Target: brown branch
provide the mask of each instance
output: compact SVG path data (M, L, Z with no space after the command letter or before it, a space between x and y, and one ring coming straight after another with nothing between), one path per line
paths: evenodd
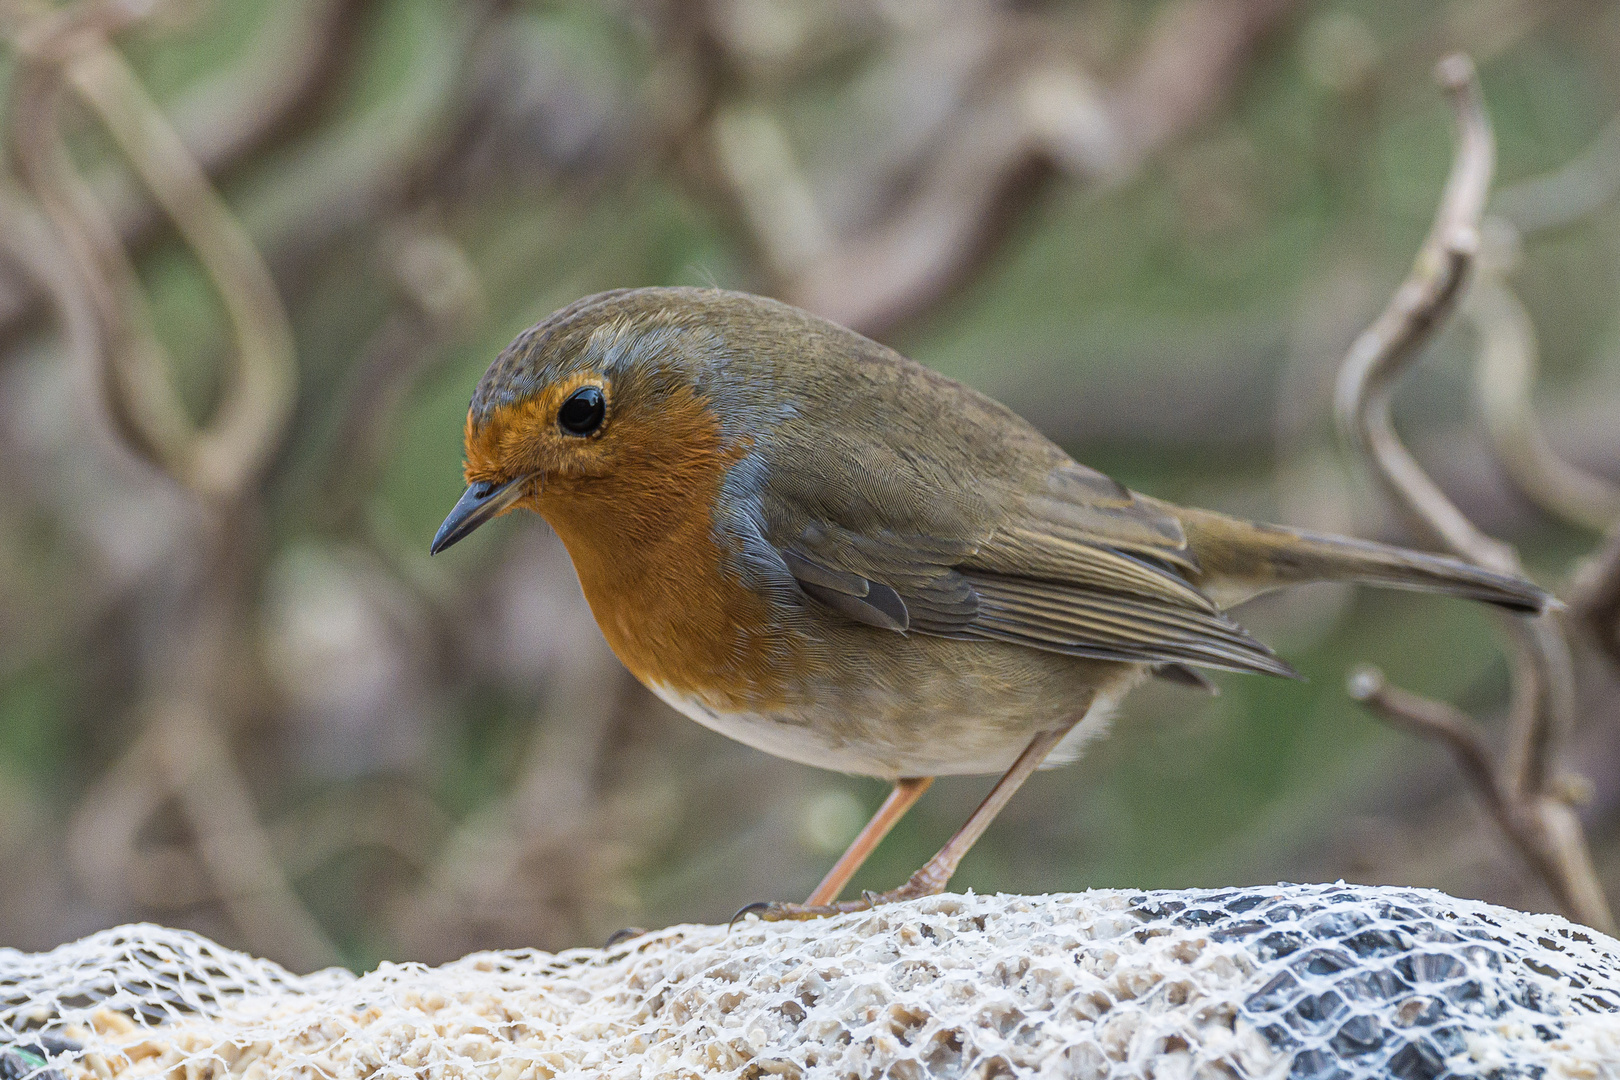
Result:
M1518 572L1518 559L1511 549L1479 532L1422 470L1395 433L1390 408L1394 385L1455 307L1480 248L1480 224L1494 164L1494 140L1472 64L1466 57L1454 56L1441 63L1437 76L1454 101L1458 131L1457 153L1434 224L1419 251L1412 270L1376 321L1354 341L1340 370L1335 393L1335 412L1342 434L1354 449L1371 459L1373 471L1393 499L1422 530L1476 563L1507 572Z
M858 203L857 220L841 220L816 202L817 191L775 121L756 107L718 107L710 124L698 129L693 149L731 189L744 223L784 298L867 333L877 333L934 305L990 253L1016 205L1026 204L1039 188L1031 182L1054 171L1078 181L1109 184L1133 175L1155 153L1208 117L1224 101L1258 43L1282 24L1296 0L1175 0L1157 15L1136 58L1111 89L1097 86L1072 56L1058 55L1048 42L1050 26L997 12L967 30L954 24L917 50L914 81L907 93L923 96L948 83L959 100L949 116L906 146L905 160L893 161L888 139L880 139L868 157L847 166L825 186L864 193L857 199L828 198L828 204ZM893 187L904 195L871 220L868 192Z
M1498 784L1491 750L1477 730L1471 717L1454 706L1389 685L1380 669L1367 665L1356 669L1347 680L1347 694L1394 727L1442 743L1451 754L1460 771L1505 833L1511 834L1509 801Z
M237 336L236 365L212 422L196 435L189 451L188 473L179 477L201 493L229 500L239 497L275 450L291 411L296 377L291 330L278 293L262 258L128 66L109 45L87 49L68 65L70 82L98 114L198 258L218 290Z
M1519 491L1542 508L1566 520L1601 532L1620 519L1620 486L1569 463L1553 451L1536 418L1531 399L1538 363L1536 334L1528 312L1494 269L1484 267L1461 309L1480 335L1481 347L1475 373L1476 396L1483 421L1497 457Z
M1620 116L1609 121L1595 140L1575 159L1551 172L1531 177L1499 192L1492 201L1494 213L1507 221L1522 235L1569 226L1590 215L1620 194Z
M1362 667L1351 675L1348 684L1349 695L1391 726L1443 744L1495 823L1550 890L1556 902L1567 911L1607 911L1607 906L1589 859L1579 823L1566 804L1547 801L1527 802L1502 789L1491 751L1476 730L1472 718L1455 707L1388 685L1378 668ZM1612 933L1612 918L1606 926L1586 918L1587 923Z
M1335 414L1348 444L1363 456L1390 497L1422 528L1455 553L1479 565L1507 573L1521 572L1516 550L1481 533L1426 474L1401 442L1391 419L1391 400L1398 378L1423 351L1457 305L1480 251L1482 218L1494 166L1494 143L1473 63L1456 54L1440 62L1436 76L1452 98L1457 124L1457 154L1433 225L1408 276L1380 316L1352 345L1338 376ZM1465 713L1385 685L1377 672L1361 671L1351 678L1350 693L1388 722L1445 743L1496 821L1563 908L1574 918L1611 933L1616 926L1592 867L1583 836L1553 777L1556 750L1572 726L1575 709L1574 678L1568 647L1554 615L1509 622L1514 679L1505 760L1494 760Z
M23 180L57 230L61 246L71 260L92 313L106 397L116 427L135 452L173 473L184 472L185 442L192 434L192 423L180 403L166 366L154 354L156 348L133 267L96 201L73 167L61 134L58 115L62 87L60 63L25 53L20 59L12 86L9 132Z
M112 413L129 442L166 470L209 510L193 541L203 574L179 605L145 680L142 737L85 802L80 822L106 821L105 807L136 812L115 817L124 826L105 835L78 828L81 870L106 876L95 855L113 854L112 865L128 872L135 831L170 796L190 829L199 861L243 935L301 967L332 963L337 954L289 885L219 726L224 672L239 668L243 589L238 567L260 472L277 446L291 410L295 376L291 330L267 268L207 179L105 35L132 15L129 6L91 1L40 14L12 34L21 54L12 97L12 134L23 175L54 225L88 295ZM210 425L200 427L185 413L152 326L143 290L117 230L67 155L56 109L68 84L91 106L170 218L218 290L236 334L236 364Z
M1601 549L1577 568L1569 593L1568 614L1572 621L1584 626L1616 665L1620 667L1620 522L1611 529Z
M267 460L290 413L295 375L290 327L267 268L203 174L116 51L105 40L103 23L120 13L117 7L91 4L40 16L16 35L22 54L13 109L13 139L25 179L60 233L95 301L114 416L134 446L192 489L212 499L236 499ZM70 160L58 124L57 107L63 75L98 114L197 255L219 291L237 335L237 366L212 423L200 431L185 411L154 333L136 272L114 226Z
M173 105L169 117L184 146L211 177L228 173L284 129L310 113L310 105L340 65L354 11L364 0L304 0L296 4L274 5L237 66L190 86ZM124 173L107 170L111 175L97 176L91 187L121 240L128 245L140 244L161 220L159 210ZM10 332L46 299L37 282L0 272L0 336ZM17 23L39 15L47 8L21 0L11 0L9 16Z

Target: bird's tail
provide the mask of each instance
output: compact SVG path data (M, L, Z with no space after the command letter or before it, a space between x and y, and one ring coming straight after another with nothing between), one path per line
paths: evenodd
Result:
M1556 602L1550 593L1523 578L1488 570L1455 558L1365 540L1238 520L1211 511L1177 509L1176 515L1182 522L1191 551L1202 569L1198 584L1223 606L1282 585L1319 581L1355 581L1379 586L1433 592L1482 601L1519 613L1538 614Z

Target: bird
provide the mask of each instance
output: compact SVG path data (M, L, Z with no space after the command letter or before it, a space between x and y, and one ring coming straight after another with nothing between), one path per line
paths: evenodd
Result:
M466 489L431 542L436 555L494 518L519 508L538 512L564 543L601 633L630 673L675 710L732 739L797 763L889 781L889 796L805 902L769 901L744 908L770 920L819 917L942 892L965 854L1032 772L1071 760L1104 730L1125 694L1151 675L1207 687L1206 669L1297 677L1291 666L1234 620L1227 609L1267 590L1303 582L1348 581L1461 596L1532 616L1553 602L1536 584L1449 557L1358 539L1253 522L1140 495L1075 459L1004 405L851 330L771 298L711 288L652 287L607 291L575 301L517 336L477 382L464 425ZM988 796L939 852L897 889L839 900L858 867L938 775L1000 774Z

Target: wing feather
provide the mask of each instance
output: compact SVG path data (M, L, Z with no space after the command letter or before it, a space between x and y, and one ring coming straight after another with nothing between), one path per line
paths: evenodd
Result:
M1162 603L1100 592L1090 588L973 575L970 579L980 600L980 612L968 630L999 640L1017 640L1055 651L1133 661L1185 662L1231 670L1295 676L1293 669L1229 618L1221 614L1166 606Z
M815 475L797 458L775 463L761 500L761 531L807 598L831 614L889 631L1008 643L1059 654L1155 665L1180 664L1292 676L1293 670L1227 616L1188 579L1199 571L1178 519L1157 503L1141 499L1102 474L1067 460L1050 465L1034 491L991 482L958 483L888 449L837 441L822 445ZM826 477L825 455L841 449L853 456L844 486L831 486Z

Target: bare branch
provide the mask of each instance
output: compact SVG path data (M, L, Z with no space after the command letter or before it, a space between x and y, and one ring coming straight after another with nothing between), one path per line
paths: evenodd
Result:
M1520 492L1543 508L1564 519L1602 532L1620 518L1620 486L1566 462L1551 448L1537 420L1530 400L1538 366L1538 347L1534 328L1528 313L1494 267L1483 266L1461 309L1481 336L1481 349L1475 372L1476 398L1496 455Z
M1535 176L1500 191L1492 202L1494 213L1509 221L1518 232L1525 234L1568 226L1592 213L1620 194L1620 117L1611 120L1587 149L1576 159L1549 173Z
M1620 522L1611 530L1600 551L1577 568L1569 594L1568 613L1572 620L1586 627L1615 664L1620 666Z
M1567 739L1573 727L1576 710L1575 678L1568 645L1556 615L1548 614L1533 618L1504 618L1504 626L1513 640L1512 660L1515 674L1514 700L1508 723L1509 744L1504 764L1505 780L1512 797L1522 800L1557 797L1554 771L1557 749Z
M957 25L944 31L969 41L950 52L956 77L974 87L903 162L859 162L848 171L866 174L892 172L906 176L905 195L874 220L830 221L776 122L755 108L718 108L701 147L731 186L743 218L786 299L864 332L875 333L917 314L939 300L989 251L1011 207L1037 190L1029 181L1056 170L1078 181L1108 184L1132 175L1157 151L1207 117L1222 102L1258 43L1296 7L1295 0L1177 0L1160 8L1135 61L1112 88L1098 86L1072 57L1057 55L1019 18L996 12L968 31ZM943 78L936 58L924 67L931 78Z
M295 381L292 335L277 292L262 259L105 34L144 13L142 6L91 1L31 17L13 36L22 54L12 96L12 136L24 176L59 233L87 294L114 416L126 437L210 508L237 512L211 514L193 540L202 553L203 578L181 604L146 681L142 736L86 808L113 808L121 825L102 838L78 828L81 867L100 874L94 855L113 854L113 866L127 869L136 831L171 796L194 837L198 859L243 935L303 968L336 962L337 954L290 886L234 762L219 720L222 674L242 658L229 652L241 626L241 583L228 553L239 549L241 536L230 530L243 511L290 415ZM118 232L66 153L56 111L65 84L74 87L101 119L213 280L237 334L237 364L211 424L199 429L181 405L165 354L154 335L142 288Z
M229 171L274 135L309 112L303 107L318 93L339 63L347 37L343 29L360 0L302 0L273 7L237 67L198 82L173 103L170 120L191 154L211 176ZM127 243L139 243L160 219L157 209L122 171L107 170L108 175L96 175L92 186L117 234ZM43 297L27 280L0 274L0 334L11 330ZM42 5L23 0L10 0L9 18L19 24L48 10Z
M1472 718L1454 707L1386 684L1382 671L1364 666L1349 676L1347 693L1392 726L1443 744L1495 823L1544 882L1559 905L1593 927L1613 933L1614 924L1592 866L1579 822L1567 805L1553 800L1527 801L1502 788L1490 750L1476 730Z
M1427 476L1401 442L1391 420L1391 399L1396 382L1456 307L1481 247L1481 222L1494 164L1493 139L1473 63L1457 54L1442 61L1436 72L1456 110L1457 146L1452 170L1434 223L1407 278L1378 319L1353 344L1340 371L1334 405L1339 425L1349 444L1367 458L1374 476L1416 523L1457 554L1480 565L1508 573L1521 572L1516 550L1483 534ZM1463 773L1503 830L1566 911L1590 925L1612 931L1616 925L1593 870L1578 823L1563 802L1553 771L1558 745L1572 727L1575 710L1574 678L1568 647L1554 615L1509 621L1514 676L1505 761L1495 761L1465 713L1385 685L1377 671L1362 671L1352 678L1349 692L1388 722L1447 744ZM1526 325L1498 325L1497 353L1518 351L1522 367L1529 338ZM1518 339L1506 342L1502 336L1517 330ZM1506 310L1498 293L1496 313Z
M60 64L23 55L12 86L9 130L23 179L56 229L94 314L105 387L112 418L133 449L173 474L183 472L187 442L194 430L155 346L133 267L95 199L74 169L59 131L58 110L61 93Z
M171 218L216 285L237 334L236 369L212 423L198 434L190 452L190 484L211 495L235 498L256 475L278 443L291 410L296 379L291 330L277 290L261 257L122 58L108 45L88 50L69 65L69 79L94 109Z
M1495 819L1509 833L1507 800L1497 784L1491 751L1476 729L1472 718L1454 706L1388 685L1381 670L1372 666L1361 666L1347 679L1347 694L1393 726L1441 743L1450 751L1459 769Z
M1373 460L1375 474L1398 504L1426 532L1481 565L1516 573L1519 561L1510 548L1482 534L1426 475L1394 431L1390 408L1394 385L1454 308L1479 251L1481 218L1494 165L1494 140L1472 64L1466 57L1454 56L1443 61L1436 73L1453 100L1457 125L1458 152L1434 223L1418 254L1411 273L1373 324L1353 343L1339 374L1335 396L1335 411L1342 434L1353 447Z

